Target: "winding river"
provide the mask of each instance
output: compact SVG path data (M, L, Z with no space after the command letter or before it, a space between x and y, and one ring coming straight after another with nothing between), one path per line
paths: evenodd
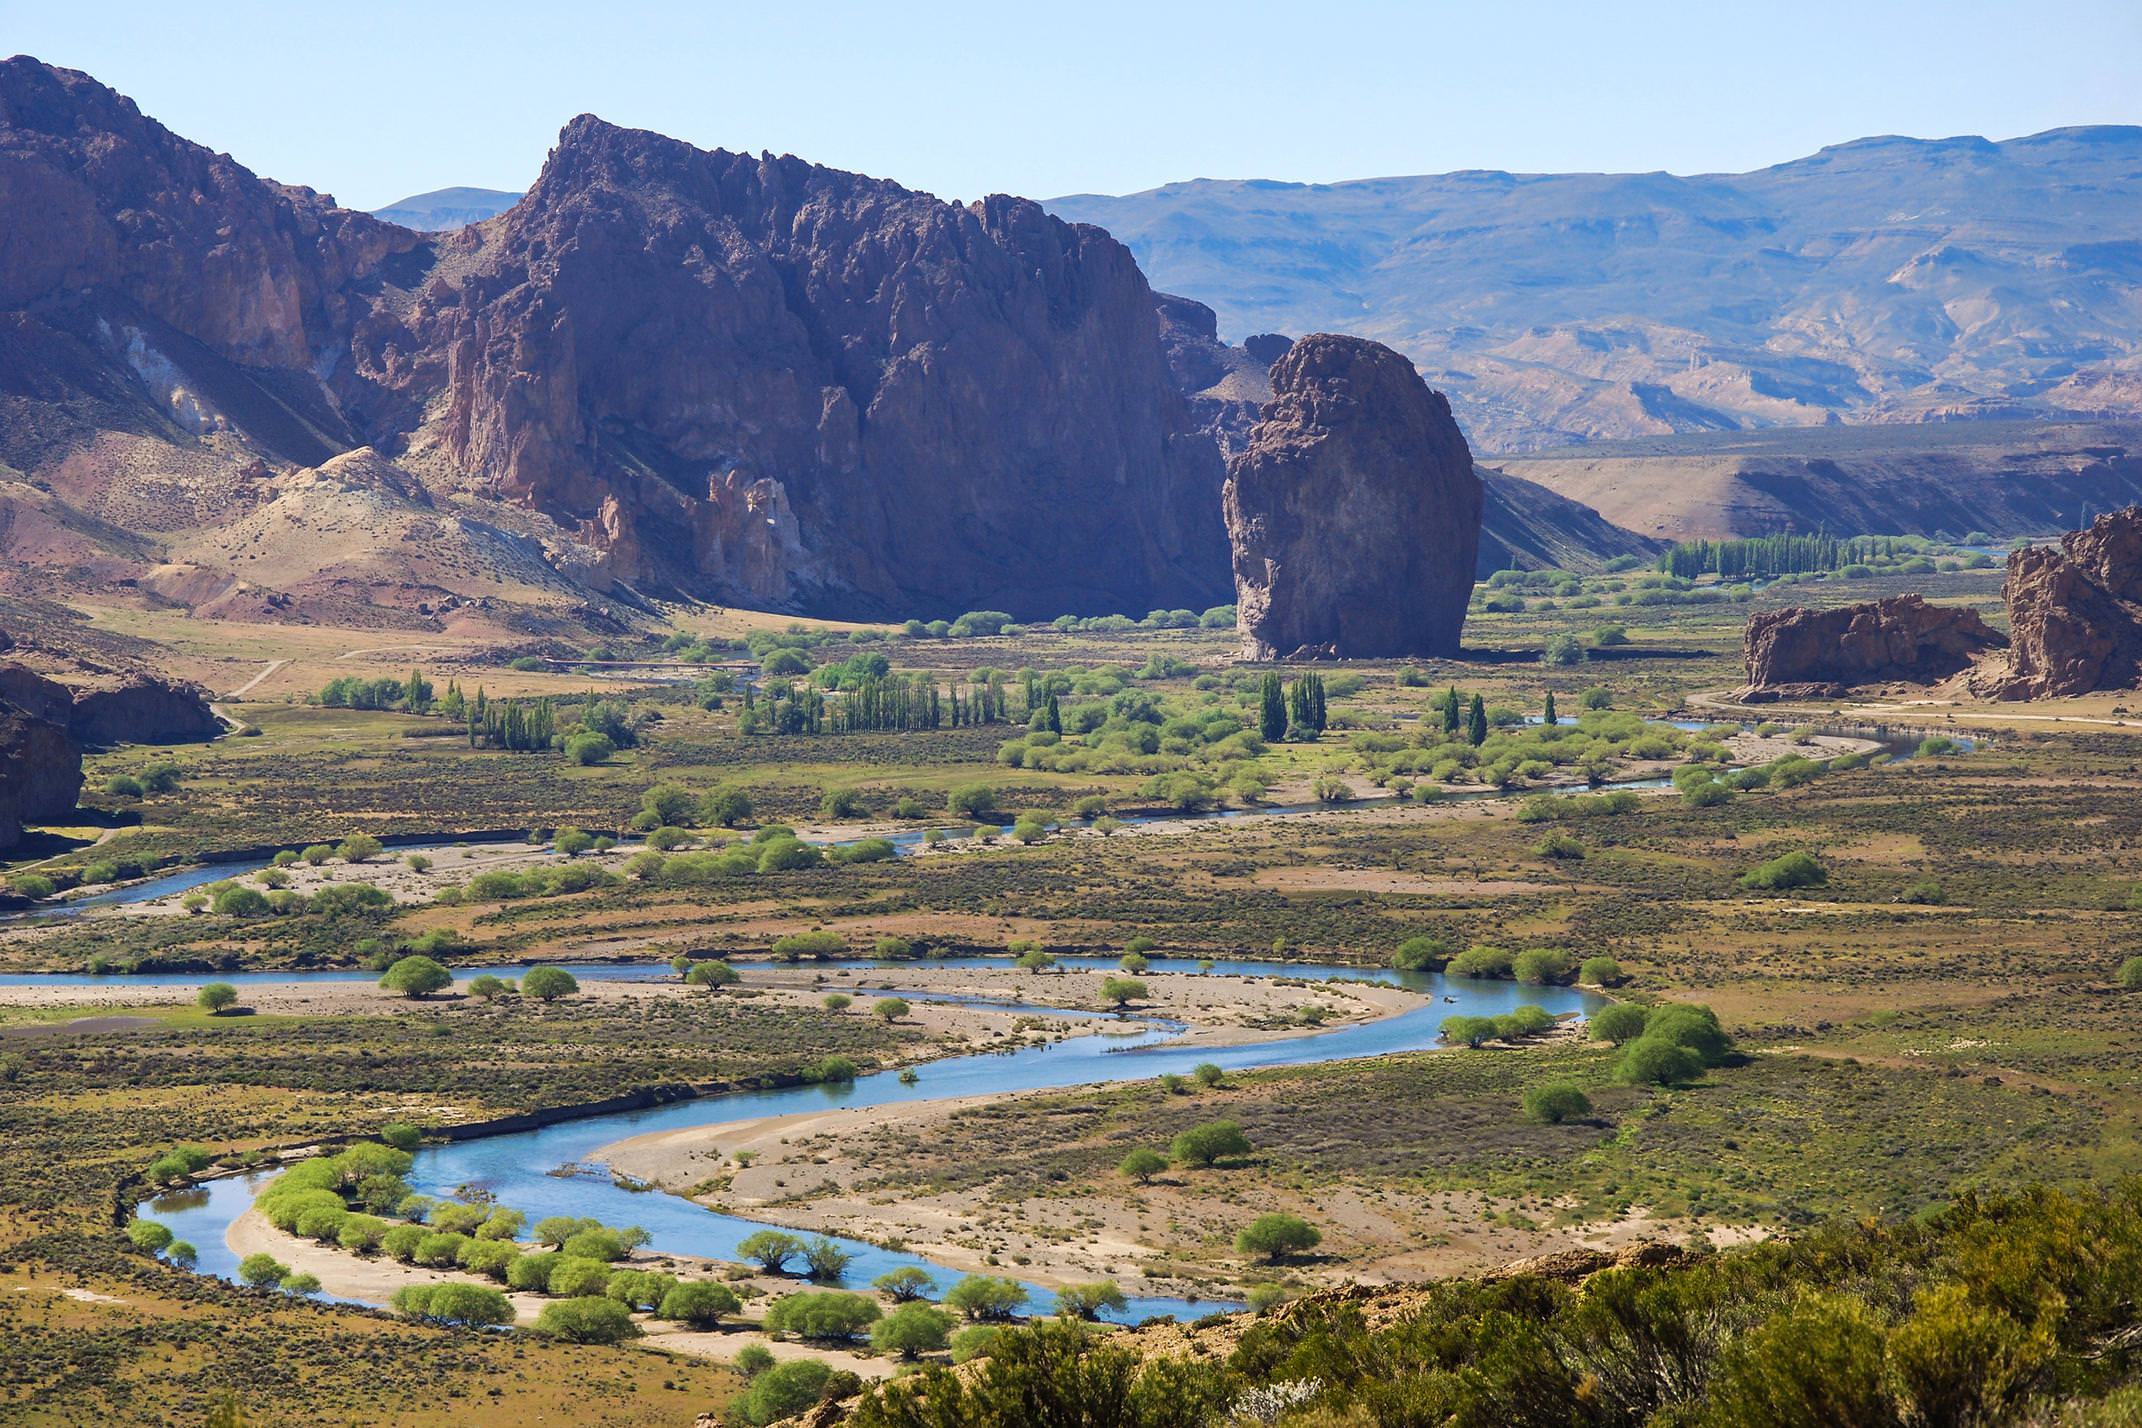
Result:
M1152 1078L1209 1061L1229 1070L1312 1063L1434 1047L1442 1020L1456 1014L1495 1015L1529 1002L1555 1013L1589 1014L1602 1000L1583 990L1289 962L1223 959L1204 975L1285 977L1311 981L1350 978L1407 986L1434 998L1417 1009L1342 1029L1228 1048L1174 1047L1180 1026L1130 1020L1123 1035L1095 1035L923 1063L913 1085L881 1072L842 1086L810 1085L705 1097L641 1110L618 1112L419 1150L408 1182L420 1192L444 1197L463 1187L481 1188L531 1218L567 1213L647 1229L653 1251L734 1260L737 1242L768 1224L711 1210L665 1193L623 1189L596 1162L599 1149L626 1136L839 1106L861 1107ZM138 1210L197 1247L199 1271L234 1280L238 1258L225 1237L273 1172L224 1178L145 1201ZM948 1288L961 1273L909 1254L834 1236L855 1257L845 1281L856 1286L898 1266L920 1267ZM1156 1315L1190 1316L1238 1307L1229 1302L1135 1296L1115 1319L1131 1323ZM656 977L668 969L605 964L592 975ZM1154 957L1151 971L1198 973L1199 962ZM1005 966L1003 958L969 957L934 960L932 966ZM1030 1284L1032 1312L1050 1311L1055 1296ZM897 991L899 964L867 964ZM1061 958L1068 966L1113 967L1112 958ZM1011 1002L994 1005L1041 1014L1062 1014L1060 1009ZM300 980L305 974L260 974L256 980ZM590 1166L593 1173L553 1174L568 1166Z
M1237 977L1354 978L1407 986L1433 999L1413 1010L1360 1025L1228 1048L1176 1048L1183 1027L1132 1018L1121 1035L1094 1035L924 1063L913 1085L881 1072L842 1086L812 1085L707 1097L420 1149L408 1180L420 1192L445 1197L465 1187L484 1191L535 1220L556 1213L648 1229L654 1251L733 1261L737 1242L768 1224L706 1209L680 1197L618 1186L598 1162L600 1148L629 1136L841 1106L861 1107L1151 1078L1211 1061L1228 1070L1303 1064L1434 1048L1445 1017L1500 1014L1528 1002L1554 1013L1590 1014L1602 999L1581 990L1293 962L1221 958L1208 969L1189 959L1153 958L1151 970ZM200 1272L235 1279L237 1259L225 1237L273 1172L223 1178L142 1202L138 1213L162 1222L198 1250ZM19 974L0 976L0 983L186 985L208 982L372 981L372 971L131 975ZM247 871L229 864L179 871L48 910L59 915L162 896ZM834 1237L855 1256L846 1281L858 1285L896 1267L918 1266L948 1288L961 1272L871 1244ZM1156 1315L1190 1316L1238 1306L1222 1301L1136 1296L1116 1318L1131 1323ZM1155 813L1123 821L1134 824L1276 816L1330 810L1334 805L1310 804L1186 814ZM581 978L663 979L665 966L609 962L563 965ZM1811 732L1876 739L1891 757L1910 758L1915 744L1886 730L1817 728ZM1482 790L1454 796L1469 799L1589 792L1580 786L1539 790ZM1002 957L933 958L932 966L1003 966ZM1040 1015L1063 1015L1061 1009L1007 1002L990 1004ZM1034 1313L1053 1308L1054 1295L1030 1284ZM892 839L903 855L922 845L919 829ZM873 964L893 992L900 990L896 964ZM1065 966L1112 967L1110 959L1066 957ZM1647 778L1610 787L1657 788L1671 781ZM1674 721L1681 729L1710 727L1699 721ZM524 967L482 969L517 976Z

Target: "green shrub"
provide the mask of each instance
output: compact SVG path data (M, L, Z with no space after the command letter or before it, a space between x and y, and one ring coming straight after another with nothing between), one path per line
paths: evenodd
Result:
M581 1296L562 1300L545 1305L534 1324L537 1331L574 1343L589 1344L613 1344L638 1336L639 1332L625 1306L603 1297Z
M1796 850L1764 863L1739 878L1739 887L1752 890L1782 890L1825 885L1828 880L1827 870L1812 854Z
M1176 1162L1185 1166L1210 1167L1223 1158L1247 1156L1252 1152L1253 1146L1239 1124L1233 1120L1221 1119L1191 1128L1176 1136L1171 1143L1171 1155Z
M1580 985L1606 987L1618 986L1623 982L1624 976L1618 962L1612 957L1600 955L1585 959L1579 968L1578 981Z
M1454 956L1445 967L1446 974L1453 976L1495 979L1508 978L1513 975L1514 959L1507 950L1491 946L1474 946Z
M881 1315L878 1306L864 1295L839 1290L824 1290L792 1294L778 1300L766 1311L765 1324L769 1333L787 1334L813 1341L841 1341L861 1336Z
M1570 977L1571 961L1567 954L1557 949L1533 948L1518 954L1512 965L1512 974L1517 981L1531 985L1548 985L1566 981Z
M747 1423L763 1426L801 1413L819 1401L834 1373L827 1364L815 1359L801 1358L777 1363L751 1377L745 1390L732 1402L731 1411Z
M1589 1031L1592 1038L1621 1046L1642 1035L1648 1016L1647 1009L1628 1003L1617 1003L1603 1009L1589 1019Z
M656 1310L656 1318L682 1322L701 1329L714 1327L722 1318L738 1313L741 1307L736 1295L724 1285L703 1281L690 1281L677 1284L665 1294Z
M1526 1119L1539 1124L1560 1124L1590 1116L1592 1108L1589 1099L1579 1087L1570 1082L1552 1082L1530 1087L1523 1093L1522 1103Z
M1301 1217L1286 1213L1276 1212L1261 1216L1239 1231L1235 1239L1237 1253L1258 1256L1271 1263L1306 1251L1321 1242L1321 1233Z
M1453 949L1449 943L1440 938L1427 935L1417 935L1402 941L1393 953L1392 962L1395 969L1401 971L1428 971L1442 968L1451 958Z

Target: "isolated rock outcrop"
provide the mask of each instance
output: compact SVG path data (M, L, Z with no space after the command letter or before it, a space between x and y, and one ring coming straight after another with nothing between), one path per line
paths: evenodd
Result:
M223 728L210 707L208 692L199 686L147 673L134 673L117 682L76 691L68 728L76 739L86 745L187 742L214 738Z
M66 688L19 666L0 666L0 854L18 846L24 825L61 819L76 807L82 782L82 750L63 722L71 702ZM62 712L59 720L51 717L55 710Z
M1992 691L2005 700L2055 697L2142 686L2142 505L2100 516L2088 529L2065 534L2058 549L2037 546L2010 554L2005 589L2011 627L2011 650L2005 675L1992 681Z
M1830 609L1787 608L1757 613L1750 617L1743 640L1748 686L1739 696L1750 703L1782 698L1835 697L1856 685L1896 681L1933 684L1970 668L1978 654L2001 646L2005 641L1972 610L1935 606L1915 594Z
M1456 653L1475 570L1483 496L1469 450L1444 398L1428 388L1408 360L1381 344L1353 337L1317 333L1295 342L1271 369L1272 400L1228 468L1224 497L1244 655L1256 659L1381 657Z

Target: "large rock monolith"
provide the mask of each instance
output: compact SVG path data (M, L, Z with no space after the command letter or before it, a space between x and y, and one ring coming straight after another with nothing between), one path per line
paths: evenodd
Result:
M1483 488L1445 397L1429 389L1406 358L1375 341L1317 333L1295 343L1271 368L1272 398L1244 448L1230 459L1224 495L1244 656L1255 659L1398 657L1456 654L1473 581L1480 528Z

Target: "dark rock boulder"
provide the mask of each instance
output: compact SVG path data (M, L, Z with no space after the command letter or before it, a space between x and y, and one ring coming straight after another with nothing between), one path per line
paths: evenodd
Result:
M158 744L213 739L223 728L210 707L208 692L197 685L171 680L149 673L136 673L119 682L76 691L68 727L76 739L85 745L106 746L123 743Z
M1444 398L1427 387L1408 360L1379 343L1347 336L1315 334L1296 342L1271 369L1272 400L1228 468L1223 507L1233 553L1239 625L1247 658L1383 657L1456 654L1474 574L1484 496L1469 450Z
M24 825L62 819L76 807L82 782L82 751L63 721L45 717L55 707L64 711L70 702L65 688L17 665L0 667L0 853L18 846Z
M2007 700L2077 695L2099 690L2130 689L2142 684L2142 505L2099 517L2088 530L2067 533L2058 548L2034 547L2010 554L2005 589L2011 628L2011 651L2006 672L1986 680L1991 692Z
M1853 686L1886 682L1935 683L1969 669L1978 655L2005 643L1973 610L1935 606L1915 594L1830 609L1787 608L1757 613L1750 618L1743 639L1748 686L1739 696L1746 701L1841 696Z

